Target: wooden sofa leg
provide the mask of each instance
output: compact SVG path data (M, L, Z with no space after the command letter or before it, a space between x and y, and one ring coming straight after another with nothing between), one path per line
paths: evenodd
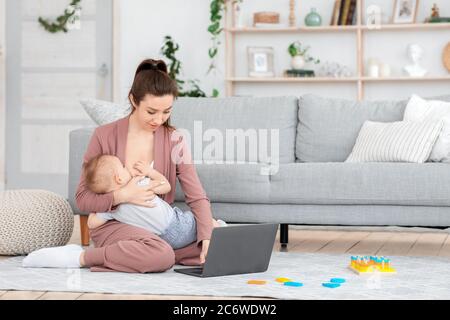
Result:
M89 230L87 224L88 216L84 215L80 215L80 222L81 240L81 245L84 246L89 246L90 241Z
M282 247L285 248L287 247L288 241L288 237L289 225L287 224L280 224L280 242Z

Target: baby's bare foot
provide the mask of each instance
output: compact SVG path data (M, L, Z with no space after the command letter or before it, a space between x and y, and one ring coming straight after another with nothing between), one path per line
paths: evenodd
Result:
M217 220L213 219L213 226L214 228L221 227L226 227L227 225L227 223L222 220Z
M89 229L94 229L99 227L105 223L107 222L102 219L100 219L95 215L97 214L90 214L88 219L87 224Z

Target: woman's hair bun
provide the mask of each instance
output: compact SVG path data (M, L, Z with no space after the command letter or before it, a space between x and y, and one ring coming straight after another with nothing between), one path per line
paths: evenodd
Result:
M136 73L136 75L141 72L143 71L150 70L159 71L167 74L167 67L166 63L162 60L147 59L142 62L138 67Z

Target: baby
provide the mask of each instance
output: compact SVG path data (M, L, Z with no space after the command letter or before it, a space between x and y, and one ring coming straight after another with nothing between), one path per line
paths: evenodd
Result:
M183 248L196 241L196 223L194 215L189 211L184 212L180 209L176 207L173 208L166 202L157 196L151 201L152 207L147 207L126 203L120 204L114 212L110 213L95 213L89 215L88 226L91 230L104 224L109 220L116 220L131 225L143 228L159 236L168 243L175 249ZM99 194L112 192L119 189L131 180L132 176L128 169L123 166L119 158L109 155L101 155L89 161L85 166L87 188L88 187L91 191ZM134 167L141 174L146 177L137 184L140 186L148 186L151 180L160 181L162 195L171 191L171 185L164 176L153 168L152 165L146 165L141 162L137 162ZM213 227L227 226L225 222L219 220L219 222L213 219Z

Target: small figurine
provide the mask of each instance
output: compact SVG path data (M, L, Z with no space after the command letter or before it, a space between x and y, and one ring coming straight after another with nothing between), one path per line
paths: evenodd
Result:
M436 18L440 17L439 12L439 7L438 9L437 4L434 4L432 10L431 16L432 18Z
M290 0L289 7L289 26L291 27L295 27L296 23L295 8L295 0Z
M420 45L416 44L409 44L407 50L407 55L410 60L413 63L409 65L406 65L403 69L406 74L411 77L422 77L426 75L428 71L420 65L420 60L422 59L423 55L423 49Z

